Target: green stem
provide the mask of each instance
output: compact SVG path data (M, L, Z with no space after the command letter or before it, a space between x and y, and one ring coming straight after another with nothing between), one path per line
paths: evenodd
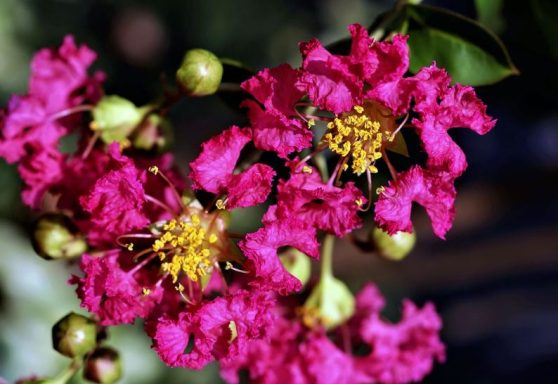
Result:
M332 267L333 259L333 254L334 242L335 238L332 234L327 234L323 240L321 252L321 259L320 280L327 278L333 277Z
M47 381L48 384L66 384L76 373L80 368L83 360L76 358L62 371L55 377Z

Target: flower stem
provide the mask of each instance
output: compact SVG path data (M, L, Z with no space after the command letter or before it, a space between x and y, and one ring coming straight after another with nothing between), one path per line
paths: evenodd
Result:
M55 377L51 379L47 380L45 384L65 384L74 376L81 366L82 362L81 359L76 358L61 372Z
M321 251L321 257L320 280L326 278L333 277L332 266L333 260L334 236L328 233L323 240Z

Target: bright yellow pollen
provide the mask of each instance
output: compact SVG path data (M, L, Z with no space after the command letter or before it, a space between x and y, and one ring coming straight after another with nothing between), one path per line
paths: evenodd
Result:
M134 244L132 243L130 243L126 245L127 250L129 251L133 251L134 247Z
M367 113L365 108L361 106L354 106L352 111L337 117L327 125L328 131L324 136L322 140L326 143L331 151L343 157L351 156L352 161L351 168L354 174L360 175L368 170L373 173L377 173L377 168L373 165L375 161L382 157L381 150L384 135L380 130L380 122L371 119Z
M379 186L376 190L376 194L378 195L382 193L382 191L383 193L385 189L382 185L380 188Z
M356 205L360 207L361 205L362 207L363 202L364 201L360 198L359 198L355 200Z
M304 166L302 169L303 173L310 174L312 173L312 168L308 166Z
M150 166L148 169L148 171L155 175L157 175L159 171L159 168L158 167L154 165L155 166Z
M311 119L309 121L308 119L307 126L310 128L314 126L315 126L315 120Z
M222 199L218 199L215 204L217 208L217 209L222 210L223 210L227 207L225 207L225 203Z
M213 233L206 241L206 229L200 226L200 218L196 215L192 215L189 222L171 220L163 226L164 234L152 244L152 250L157 253L162 262L162 270L169 273L172 277L174 283L176 283L181 272L185 273L193 281L197 281L200 276L205 276L211 268L211 262L209 257L212 253L207 247L207 242L214 243L217 241L217 236Z
M146 296L150 294L151 292L151 290L147 288L144 287L142 290L143 295Z

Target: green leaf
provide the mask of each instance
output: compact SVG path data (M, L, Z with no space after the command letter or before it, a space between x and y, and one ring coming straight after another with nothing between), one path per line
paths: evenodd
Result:
M519 72L512 62L507 51L502 43L496 35L475 21L451 11L424 5L406 5L409 22L409 43L411 54L410 70L415 73L423 67L429 65L435 60L438 66L447 69L455 82L476 86L495 83L509 76L518 74Z
M501 34L505 28L505 21L502 15L502 12L504 4L504 0L475 0L475 5L477 12L477 16L478 22L489 28L497 34Z

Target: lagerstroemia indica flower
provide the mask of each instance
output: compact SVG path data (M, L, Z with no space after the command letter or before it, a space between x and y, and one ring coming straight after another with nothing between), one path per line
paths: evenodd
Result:
M317 121L326 120L326 132L320 139L317 151L328 149L340 158L332 176L335 181L346 169L357 175L366 174L372 192L372 175L378 172L377 162L384 159L394 180L386 187L377 189L380 194L375 217L378 224L391 234L401 231L410 231L410 206L414 202L424 206L432 219L434 232L443 239L453 220L454 179L463 173L466 167L465 155L446 132L455 126L468 128L480 134L486 134L496 122L486 114L486 109L471 87L459 85L450 86L451 79L444 70L433 65L418 72L415 76L405 77L409 64L409 54L405 36L395 36L391 41L381 42L371 40L365 28L356 24L349 27L353 39L349 55L336 55L329 52L316 39L300 44L303 60L301 68L294 69L286 65L264 70L243 84L243 88L254 96L264 107L259 106L253 101L244 102L248 108L256 146L262 149L275 151L281 156L309 147L310 141L300 140L293 144L293 135L305 138L308 133L302 126L315 127ZM396 171L389 160L388 151L398 151L402 140L400 133L401 128L414 128L419 135L428 159L424 170ZM318 108L321 113L311 116L300 109L310 107ZM307 156L299 165L306 166ZM383 209L388 205L394 209Z

